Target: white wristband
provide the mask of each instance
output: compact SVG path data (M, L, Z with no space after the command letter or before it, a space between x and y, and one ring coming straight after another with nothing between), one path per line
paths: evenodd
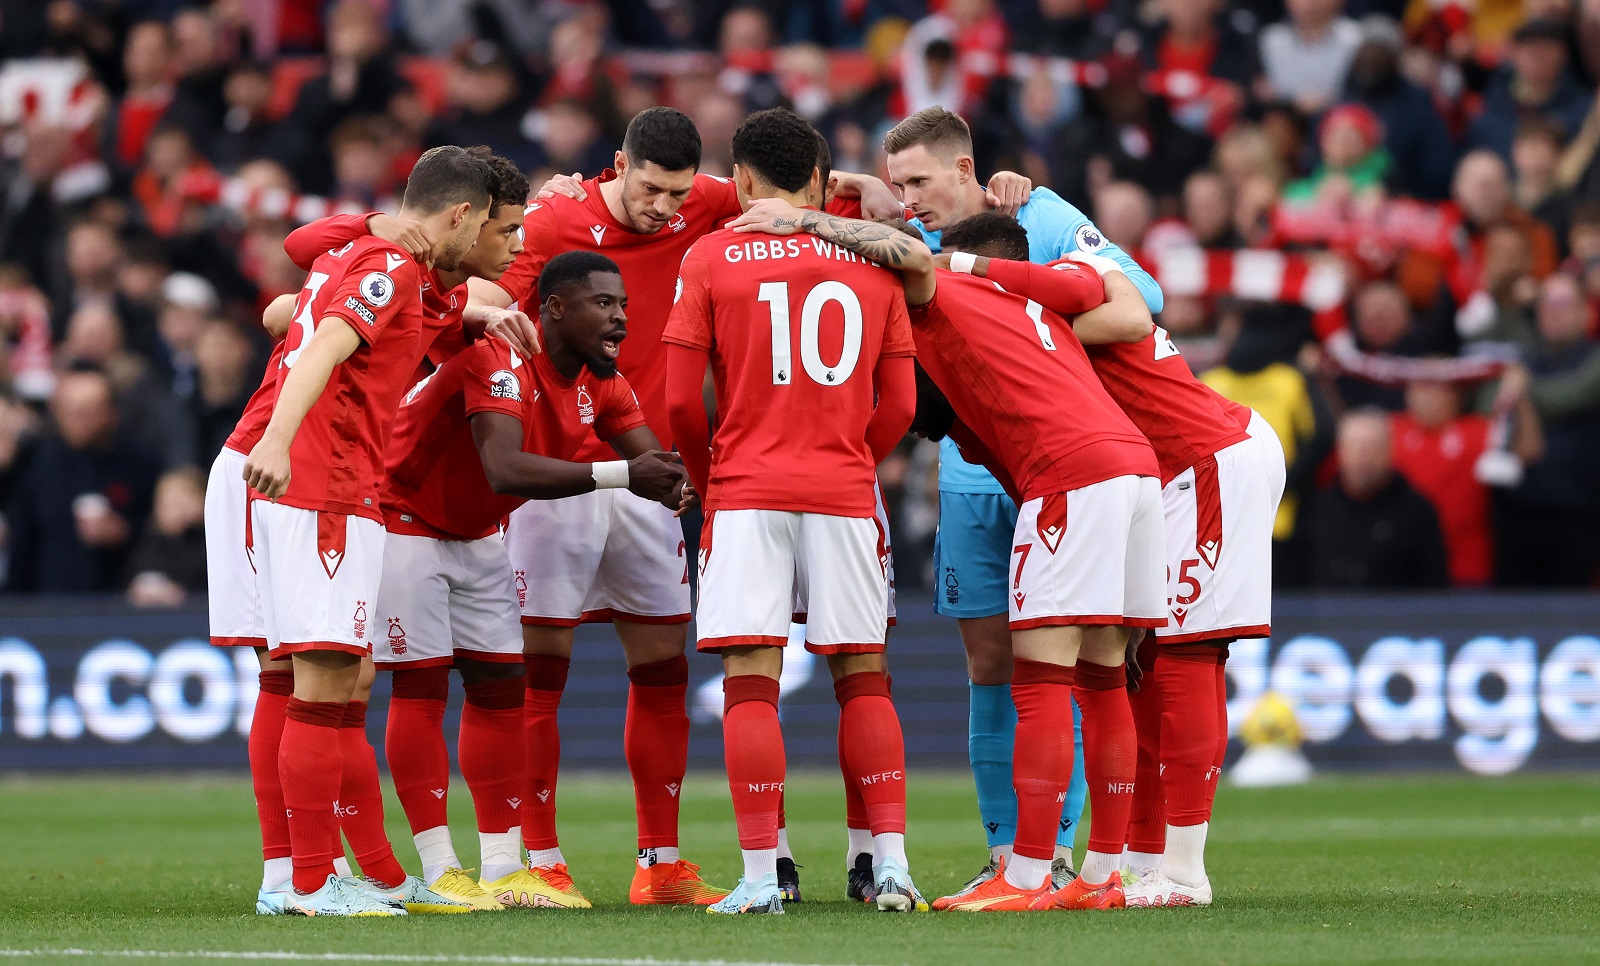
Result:
M591 464L591 473L597 489L626 488L629 484L630 477L628 460L616 460L615 461L595 462Z
M1118 262L1110 257L1079 251L1068 253L1067 258L1091 268L1103 277L1109 273L1115 271L1119 272L1124 271L1123 266Z
M954 272L966 274L971 274L975 264L976 256L966 252L956 252L951 255L949 269Z

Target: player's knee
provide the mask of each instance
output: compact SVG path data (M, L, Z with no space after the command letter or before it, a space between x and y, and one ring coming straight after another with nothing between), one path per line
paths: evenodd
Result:
M853 674L867 672L874 673L886 673L886 666L883 653L838 653L825 656L834 682Z
M523 630L523 650L525 654L570 658L573 650L574 628L538 625L524 625Z
M1085 628L1079 650L1079 660L1110 667L1120 666L1125 662L1127 643L1127 628L1108 624Z
M972 683L982 686L1010 684L1013 668L1013 643L1006 615L997 615L993 617L959 621L959 626L964 648L967 654L968 674Z
M721 653L725 677L734 677L748 675L757 675L777 680L781 675L783 663L783 653L781 647L769 646L741 646L722 649Z
M454 663L464 685L520 678L525 677L525 666L520 660L512 662L498 661L487 661L457 656Z
M615 628L622 643L628 666L633 667L668 660L685 653L687 639L687 623L650 624L616 621Z

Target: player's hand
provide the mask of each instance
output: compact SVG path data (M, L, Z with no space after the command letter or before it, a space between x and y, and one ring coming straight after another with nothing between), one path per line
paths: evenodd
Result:
M419 261L427 261L432 257L433 241L421 223L415 220L380 213L370 216L367 220L368 231L374 236L390 242L403 249Z
M737 233L760 232L782 236L795 234L800 231L801 210L775 197L753 201L750 208L728 225Z
M537 328L527 313L510 309L496 309L486 313L485 335L503 342L524 357L529 358L543 352Z
M889 187L876 177L864 176L857 180L863 219L869 220L890 219L904 219L906 215L904 206Z
M583 179L581 173L575 172L570 175L556 174L543 184L535 195L535 200L543 200L559 195L582 201L587 199L587 193L583 186Z
M636 495L653 501L664 502L671 496L684 477L681 459L677 453L651 450L629 460L629 491Z
M674 510L674 517L680 517L689 510L698 505L699 501L698 495L686 476L672 495L666 500L662 501L668 508Z
M1128 690L1135 692L1140 691L1140 685L1144 672L1137 659L1138 649L1147 632L1144 628L1131 628L1128 637L1125 662Z
M1003 171L994 174L987 184L986 201L991 208L1014 217L1018 211L1029 199L1033 186L1031 180L1024 176L1013 172Z
M247 485L269 499L275 501L287 491L291 477L288 448L269 443L264 439L257 443L247 458L243 473Z

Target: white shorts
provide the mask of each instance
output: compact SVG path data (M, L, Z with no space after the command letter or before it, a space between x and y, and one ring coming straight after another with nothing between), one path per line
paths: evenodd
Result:
M1059 494L1029 500L1019 507L1010 566L1009 618L1011 630L1064 625L1120 625L1134 627L1159 627L1166 624L1163 521L1159 481L1152 477L1122 476Z
M257 499L251 501L251 538L268 645L274 659L305 651L338 651L362 655L370 654L373 636L379 633L375 616L383 563L386 532L379 522L363 517L297 508Z
M875 504L875 520L878 530L880 558L885 570L887 585L887 626L895 626L897 619L895 584L895 570L892 549L892 540L888 517L880 486L875 482L874 486ZM804 624L808 618L797 587L795 593L795 605L792 619L794 623Z
M512 513L505 535L523 624L572 627L584 622L686 623L690 617L687 549L679 519L664 506L617 487L552 501L529 501Z
M1161 642L1171 644L1271 636L1272 529L1285 483L1285 457L1275 431L1256 413L1249 426L1250 438L1223 449L1175 477L1163 490L1167 550L1169 623L1154 633Z
M883 651L887 622L887 578L877 525L873 519L774 510L748 509L708 513L700 547L700 595L697 623L699 651L714 651L724 647L756 645L781 646L786 644L795 603L806 611L806 649L818 653L877 653Z
M398 667L450 666L457 655L490 662L522 662L522 638L512 573L504 542L499 534L470 541L446 540L391 532L386 536L381 584L377 598L374 661L381 666Z
M210 642L217 646L266 647L266 633L254 564L247 546L248 488L243 479L245 455L224 446L212 464L205 493L204 514Z

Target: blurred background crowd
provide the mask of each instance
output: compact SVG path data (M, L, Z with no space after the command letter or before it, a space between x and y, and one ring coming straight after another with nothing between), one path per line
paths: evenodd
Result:
M836 168L882 174L881 135L903 115L937 103L973 122L980 173L1010 168L1057 190L1152 270L1168 296L1160 321L1211 386L1261 411L1282 436L1291 466L1274 563L1279 584L1297 588L1593 586L1600 553L1600 356L1595 311L1600 295L1600 0L406 0L0 0L0 586L11 592L118 592L157 606L203 591L203 474L259 381L266 350L259 310L303 281L280 247L293 226L331 211L393 210L411 163L433 144L486 144L521 163L537 186L551 173L602 171L633 112L658 103L682 108L699 124L708 173L729 174L729 139L746 112L791 105L831 138ZM935 448L908 440L886 468L902 586L924 582L936 511Z

